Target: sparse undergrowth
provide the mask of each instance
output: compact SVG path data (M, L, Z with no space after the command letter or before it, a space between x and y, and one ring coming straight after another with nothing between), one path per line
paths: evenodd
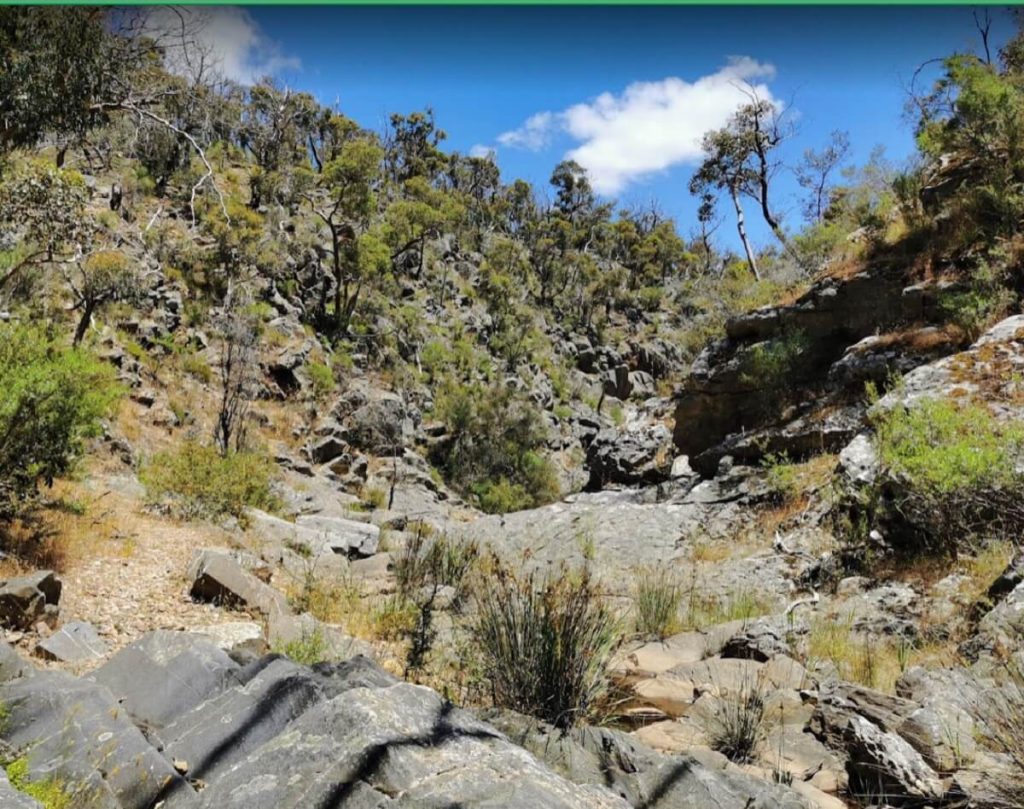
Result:
M156 454L141 468L140 477L152 502L169 500L173 509L185 518L202 518L215 519L231 516L243 520L247 506L272 511L277 507L277 499L270 488L275 468L271 459L257 452L232 452L222 455L215 448L187 440L175 449Z
M6 764L5 768L8 779L12 787L17 791L28 796L38 802L45 809L73 809L72 797L58 779L50 778L39 780L29 780L29 764L27 756L22 756Z

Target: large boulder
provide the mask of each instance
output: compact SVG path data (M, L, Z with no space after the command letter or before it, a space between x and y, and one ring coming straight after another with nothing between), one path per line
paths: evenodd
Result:
M587 465L590 472L589 490L599 490L610 484L636 485L655 483L668 479L673 457L671 449L671 435L667 427L661 424L628 425L624 430L613 428L600 431L590 444L587 453Z
M760 308L727 322L727 338L706 348L696 359L677 399L674 440L680 451L694 458L724 440L730 434L758 428L778 420L785 397L768 388L799 390L823 381L832 363L854 342L898 320L918 314L909 300L900 294L901 280L863 271L851 278L823 278L793 304ZM766 379L758 360L780 349L787 357L787 367L774 370L774 375Z
M193 789L149 742L108 689L98 684L56 671L37 671L0 684L0 699L8 710L2 738L17 749L26 751L29 778L33 780L53 779L61 784L76 809L149 809L163 801L166 809L187 806L194 797Z

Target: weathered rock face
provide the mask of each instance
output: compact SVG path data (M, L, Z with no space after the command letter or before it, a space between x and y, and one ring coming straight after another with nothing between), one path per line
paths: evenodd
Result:
M58 777L78 809L180 809L305 809L312 806L440 808L445 807L531 809L629 809L631 805L599 782L578 784L554 771L490 725L451 705L427 688L400 682L364 658L306 668L273 654L241 667L202 637L162 631L148 636L115 656L89 680L24 667L0 684L0 697L10 712L0 738L28 754L30 778ZM712 782L747 796L752 788L744 780L708 773L693 783ZM803 809L800 802L764 802L756 806ZM2 805L27 809L33 804L11 800ZM649 806L698 806L692 803L657 803ZM760 792L774 794L780 791L764 785ZM0 781L0 799L7 797Z
M587 461L590 472L588 489L599 490L610 484L634 485L655 483L667 479L671 468L671 436L668 428L661 424L633 425L625 430L609 429L599 432L588 448Z
M899 293L898 281L865 272L846 280L824 279L792 305L762 308L728 322L726 339L709 347L697 358L677 402L674 439L679 449L693 458L726 438L729 434L757 428L779 417L777 397L764 397L766 383L799 389L825 377L830 364L841 357L846 347L882 327L913 314ZM764 379L754 366L760 354L774 350L796 335L800 338L799 352L788 360L785 368L776 369L786 379Z
M702 760L690 755L670 756L656 752L626 733L604 728L580 728L564 733L531 718L508 712L492 711L485 716L507 735L568 779L581 784L603 783L634 807L648 807L660 809L704 809L708 807L760 807L764 809L806 809L807 804L796 792L747 775L727 762L724 757L708 754Z

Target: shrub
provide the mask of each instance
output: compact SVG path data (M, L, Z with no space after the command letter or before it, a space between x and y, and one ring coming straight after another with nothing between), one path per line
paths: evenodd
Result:
M108 413L120 393L113 370L84 351L68 348L42 329L24 326L0 324L0 436L0 519L10 519L36 494L39 480L51 485L56 477L68 472L82 451L85 439L99 434L101 418Z
M778 391L793 387L802 359L809 346L806 335L800 331L790 331L777 339L757 344L752 349L745 361L745 368L740 377L741 382L759 395L775 395Z
M484 674L491 686L495 704L531 715L564 729L585 720L609 694L610 683L606 665L621 639L616 621L587 570L577 574L565 570L539 582L532 574L519 578L495 560L493 574L482 578L477 593L477 616L471 630L480 652Z
M317 628L310 631L304 631L300 637L291 641L277 645L272 649L275 653L282 654L297 663L304 665L312 665L327 660L331 655L331 651L322 631Z
M684 595L683 587L675 571L663 566L643 567L637 572L634 587L633 597L636 610L636 628L638 633L645 636L653 636L662 639L675 633L680 627L679 613Z
M1015 466L1024 446L1024 427L1016 423L999 421L984 404L960 404L947 400L926 400L908 408L896 407L874 418L879 459L896 485L892 486L895 509L932 543L961 545L980 537L997 538L1018 534L1024 526L1024 478Z
M450 439L435 450L433 459L448 481L463 491L474 494L482 508L491 511L511 510L539 505L555 499L559 493L557 479L550 461L540 454L547 441L546 429L535 408L524 397L508 385L449 385L438 392L435 413L448 427Z
M143 468L140 475L150 497L155 500L170 498L176 510L187 518L219 518L230 515L243 520L246 506L272 511L278 505L271 489L274 464L267 456L254 452L232 452L222 456L215 448L189 440L175 450L156 454Z
M310 378L314 398L318 400L324 400L335 388L335 380L333 371L328 365L316 362L311 362L306 366L306 370Z

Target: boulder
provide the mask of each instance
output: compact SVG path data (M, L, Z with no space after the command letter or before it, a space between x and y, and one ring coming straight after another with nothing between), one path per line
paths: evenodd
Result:
M587 464L590 474L588 489L599 490L608 484L638 485L659 482L668 478L672 462L671 435L667 427L661 424L631 425L624 430L608 429L600 431L590 444L587 451Z
M306 515L296 518L296 525L302 528L316 533L334 553L343 555L350 558L367 558L377 553L380 537L380 529L376 525L343 518L315 515Z
M804 809L807 805L795 792L742 773L713 754L699 758L692 755L664 755L645 745L635 737L609 728L583 727L561 732L537 720L507 711L490 711L484 715L512 740L540 758L557 772L575 783L604 785L626 800L630 806L654 809L705 809L709 807L757 807L761 809Z
M472 809L501 806L510 809L628 809L629 805L603 786L579 786L557 774L491 727L445 702L427 688L404 683L370 685L351 687L306 709L276 736L254 748L225 770L199 795L198 809L296 809L313 806L388 807L392 809L437 809L456 806Z
M193 628L191 631L208 639L234 659L258 657L264 654L268 651L267 639L261 626L255 622L245 621L234 621Z
M0 625L10 629L25 630L33 626L40 620L55 621L57 614L62 585L52 571L41 571L10 579L0 585Z
M36 648L37 653L46 659L64 662L77 662L102 660L108 652L107 644L101 639L92 625L85 622L72 622L65 625L57 632L40 642Z
M184 714L208 697L238 682L239 665L210 640L188 633L160 630L147 635L122 650L90 675L89 680L108 689L117 700L118 704L140 724L157 730Z
M3 738L17 749L27 749L28 776L33 780L55 778L64 785L75 809L148 809L163 800L165 809L187 806L194 796L193 790L130 720L116 698L104 686L57 671L38 671L0 685L0 699L8 709ZM156 684L139 682L139 687L153 689ZM172 790L179 798L167 798Z
M203 549L194 552L188 568L188 577L192 582L189 594L196 600L253 610L265 616L290 612L288 602L284 595L266 584L235 561L229 551L218 549Z

